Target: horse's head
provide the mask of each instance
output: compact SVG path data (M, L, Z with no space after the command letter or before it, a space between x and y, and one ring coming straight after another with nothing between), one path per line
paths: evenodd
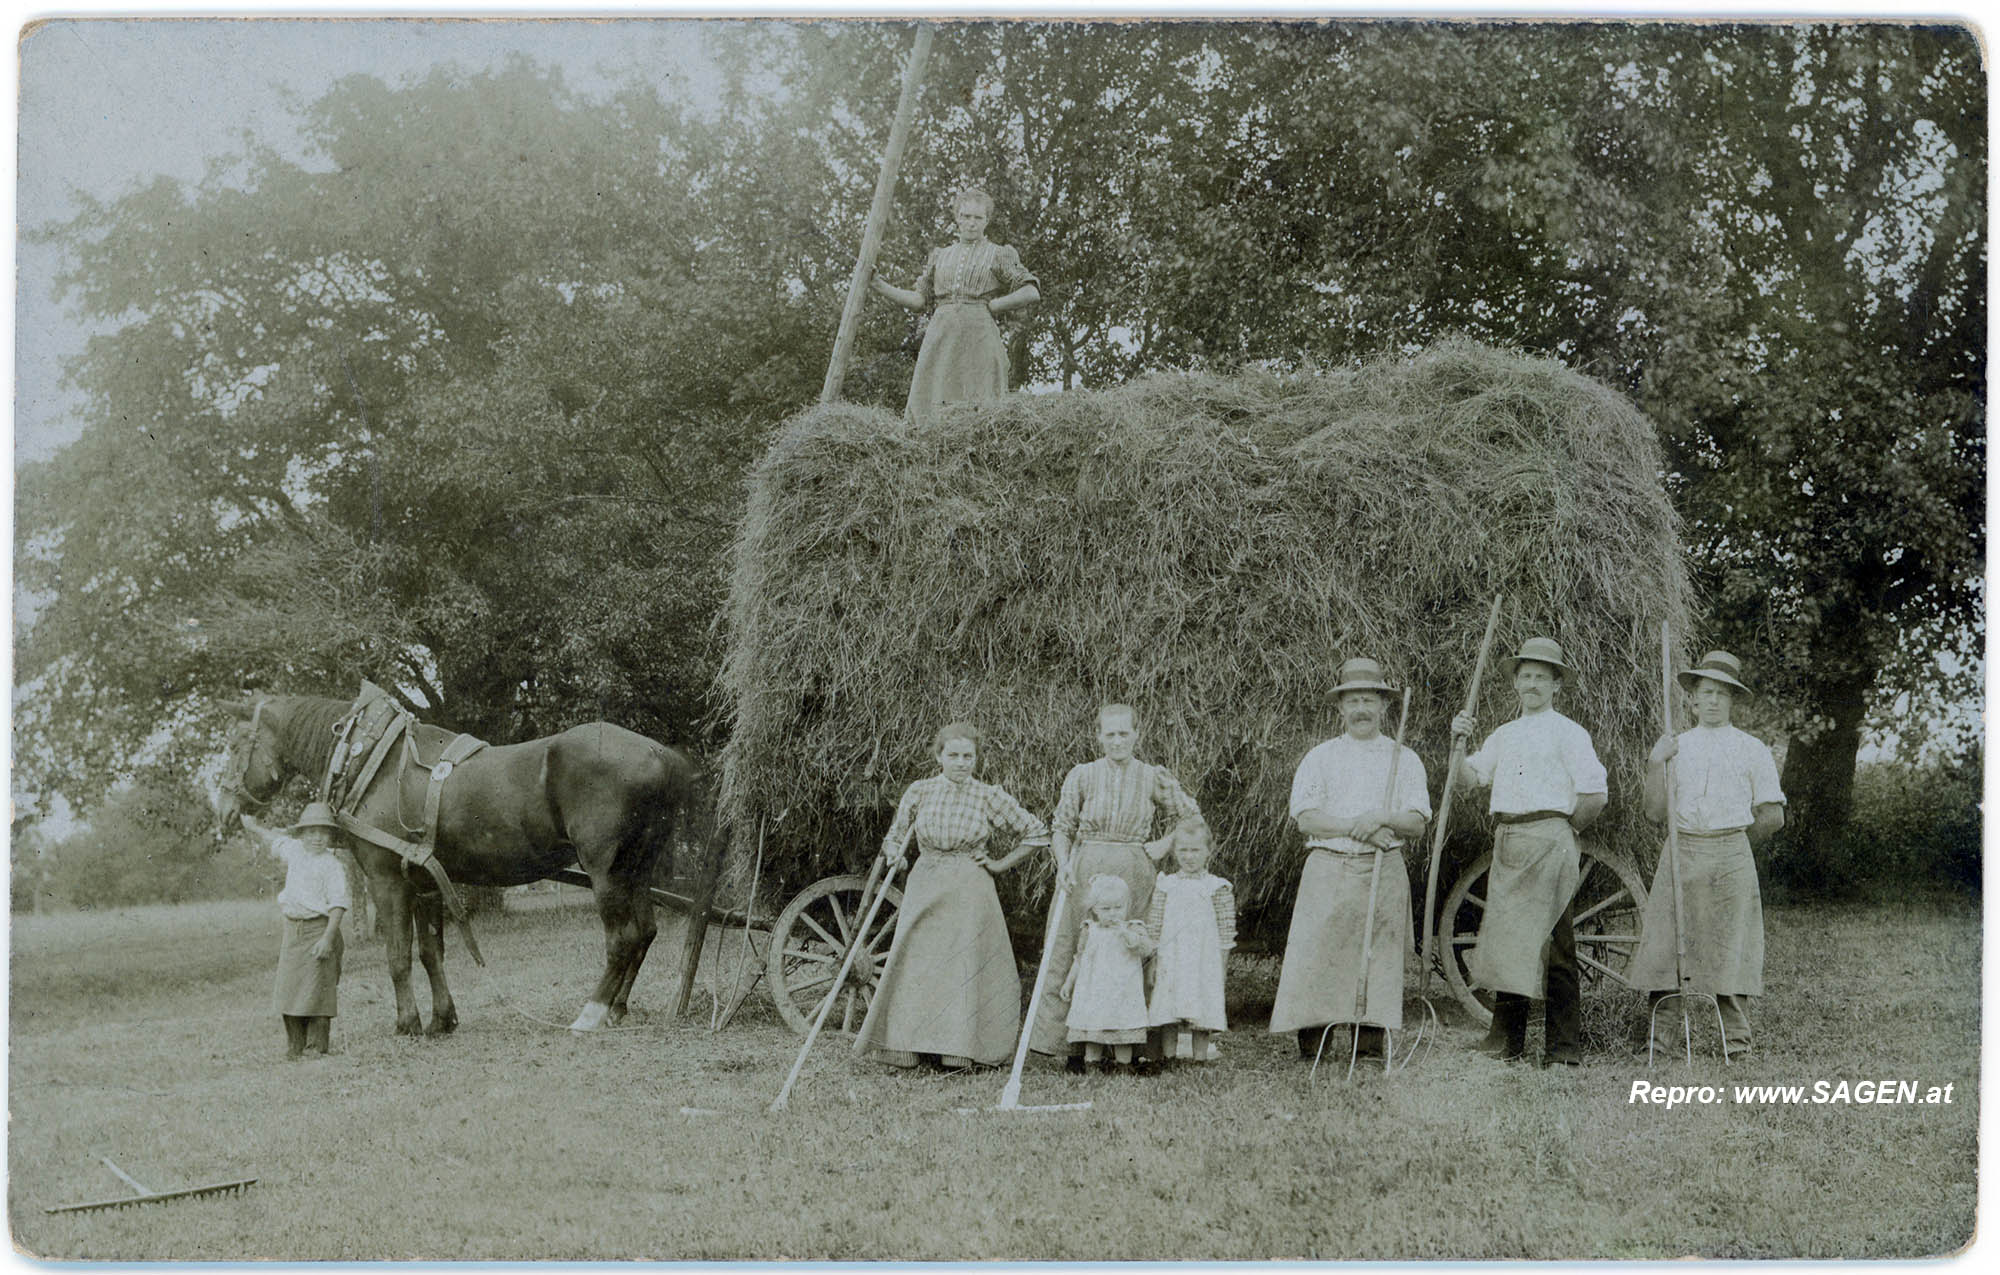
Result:
M222 772L216 805L218 842L239 826L244 811L254 814L262 812L282 786L285 778L276 749L273 724L266 714L269 698L257 696L241 700L225 701L223 705L243 721L234 729Z

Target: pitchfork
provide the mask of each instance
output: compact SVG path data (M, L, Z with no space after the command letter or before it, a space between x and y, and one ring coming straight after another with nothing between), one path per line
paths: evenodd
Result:
M1652 1005L1649 1014L1648 1067L1652 1066L1657 1040L1657 1018L1660 1007L1670 1000L1679 1000L1683 1030L1683 1042L1688 1066L1693 1064L1692 1031L1687 1005L1694 1000L1705 1000L1715 1012L1725 1063L1729 1060L1727 1033L1722 1020L1719 1003L1712 994L1695 990L1687 967L1681 874L1678 851L1676 781L1674 759L1665 762L1665 793L1668 855L1674 912L1676 990L1660 996ZM1673 664L1669 623L1662 621L1663 718L1666 735L1673 735Z
M228 1194L240 1194L257 1181L255 1177L171 1191L154 1191L139 1182L106 1157L99 1156L100 1161L114 1174L139 1194L130 1197L44 1208L46 1214L117 1209L150 1203Z

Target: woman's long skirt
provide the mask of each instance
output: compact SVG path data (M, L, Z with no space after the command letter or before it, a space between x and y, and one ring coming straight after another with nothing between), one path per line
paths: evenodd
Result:
M1318 847L1308 857L1300 881L1269 1028L1276 1034L1325 1025L1354 1023L1362 977L1373 855L1338 853ZM1411 902L1408 873L1399 853L1383 853L1375 901L1375 918L1366 976L1365 1024L1401 1031L1406 952L1410 945Z
M921 345L906 406L906 418L917 423L933 418L943 403L999 399L1007 393L1009 362L999 324L982 302L941 302L930 316Z
M337 1015L337 986L340 976L344 939L337 934L330 954L323 960L314 957L311 950L328 927L329 919L323 915L307 920L282 919L284 927L274 992L274 1008L279 1015L321 1017L331 1017Z
M1080 842L1073 850L1077 889L1063 899L1061 923L1052 938L1045 936L1048 968L1043 980L1042 998L1030 1031L1030 1047L1039 1054L1067 1054L1069 1047L1067 1019L1071 1002L1060 992L1075 956L1084 921L1083 906L1092 877L1102 874L1117 875L1126 881L1132 897L1128 916L1142 918L1147 915L1158 870L1139 843Z
M1020 1027L1020 979L992 875L966 855L920 854L908 878L884 972L854 1045L855 1053L929 1053L964 1057L982 1065L1009 1061Z

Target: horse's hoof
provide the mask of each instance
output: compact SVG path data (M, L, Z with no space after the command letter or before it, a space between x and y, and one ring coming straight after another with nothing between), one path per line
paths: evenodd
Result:
M597 1030L604 1025L609 1011L606 1005L594 1001L586 1004L569 1028L573 1032L581 1033Z
M422 1034L420 1020L414 1016L407 1020L398 1020L394 1033L399 1036L418 1036Z
M443 1018L434 1018L423 1033L428 1036L439 1036L451 1034L456 1028L458 1024L456 1015Z

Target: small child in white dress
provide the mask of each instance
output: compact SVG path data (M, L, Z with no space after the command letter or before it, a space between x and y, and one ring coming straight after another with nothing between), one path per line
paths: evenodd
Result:
M1142 921L1128 918L1131 890L1123 878L1103 873L1090 879L1086 895L1086 918L1076 955L1062 991L1071 1004L1066 1021L1069 1041L1085 1043L1085 1065L1103 1062L1109 1045L1114 1065L1132 1063L1135 1045L1143 1044L1147 1036L1148 1016L1144 985L1144 961L1155 949Z
M1209 1035L1225 1031L1224 976L1226 956L1235 943L1235 908L1230 883L1206 870L1213 843L1206 822L1191 816L1173 830L1171 851L1178 871L1157 877L1146 929L1157 944L1149 1017L1152 1025L1161 1029L1161 1052L1167 1057L1213 1062L1219 1052Z

